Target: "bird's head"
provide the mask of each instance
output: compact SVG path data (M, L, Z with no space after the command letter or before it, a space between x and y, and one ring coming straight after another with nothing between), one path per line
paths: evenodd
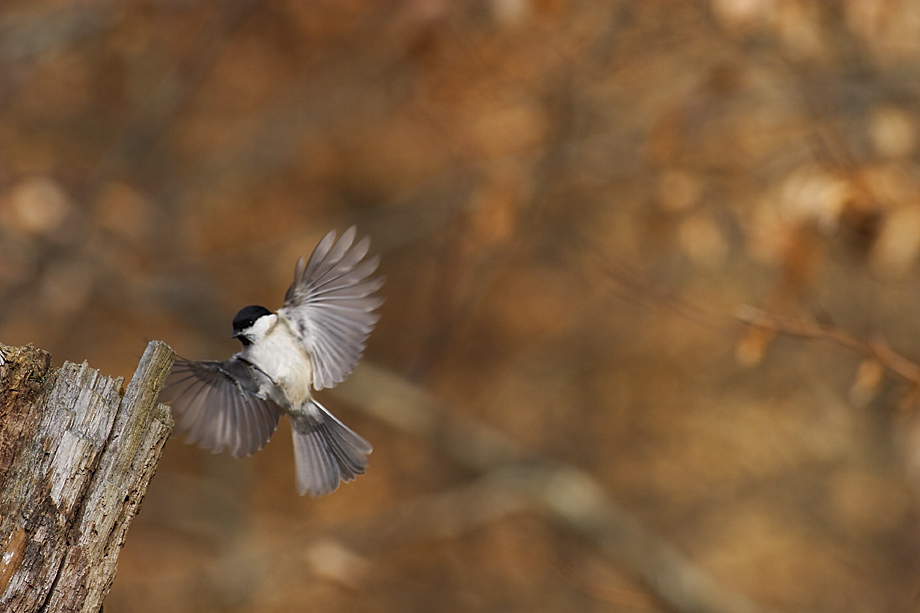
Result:
M277 321L277 315L273 313L264 307L256 305L251 305L240 310L234 318L232 337L238 338L243 345L247 346L259 341L272 329Z

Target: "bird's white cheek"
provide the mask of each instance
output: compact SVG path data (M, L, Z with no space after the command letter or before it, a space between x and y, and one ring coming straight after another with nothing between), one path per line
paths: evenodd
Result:
M249 335L255 341L265 338L273 329L278 319L277 315L272 314L261 317L253 324L252 329Z

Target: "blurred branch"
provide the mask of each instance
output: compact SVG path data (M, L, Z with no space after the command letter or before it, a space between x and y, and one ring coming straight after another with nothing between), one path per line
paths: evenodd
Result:
M458 463L485 474L482 482L425 503L428 513L410 515L428 518L424 523L412 523L411 531L435 534L448 534L511 512L535 505L556 520L589 540L645 583L656 596L675 610L698 613L734 612L753 613L762 609L745 597L723 587L665 540L644 528L639 521L623 510L594 478L574 466L547 460L526 460L516 446L500 433L473 419L454 414L428 393L398 376L365 361L344 384L332 389L330 394L397 428L432 440Z
M920 389L920 365L896 352L886 341L878 337L861 337L831 323L791 316L786 316L745 305L732 314L696 303L681 296L669 288L657 286L628 263L602 253L598 250L597 262L608 278L618 285L624 298L639 299L656 306L670 309L701 325L726 325L734 319L772 336L781 335L804 339L828 342L845 348L869 360L875 361L888 371L900 377L913 386ZM769 339L759 339L764 346L758 349L757 356L761 355Z
M595 245L591 245L593 254L593 262L600 270L603 275L615 283L615 288L619 290L619 295L623 300L639 301L653 306L667 308L701 325L710 326L718 325L726 321L725 315L709 307L698 304L686 299L673 289L664 285L655 283L642 271L618 256L607 253Z
M472 530L515 514L535 510L535 502L514 489L500 484L491 473L484 477L446 492L417 498L393 508L379 513L370 520L356 528L352 522L335 536L359 551L383 548L408 542L429 539L458 537Z
M743 306L736 315L737 319L752 326L772 333L812 340L826 341L844 347L865 357L876 361L888 370L915 386L920 387L920 366L893 350L887 342L880 338L861 338L836 325L798 318L784 317L766 312L749 306Z

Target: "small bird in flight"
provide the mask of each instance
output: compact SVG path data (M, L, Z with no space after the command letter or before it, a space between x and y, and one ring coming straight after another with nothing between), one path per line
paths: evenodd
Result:
M300 257L283 306L276 314L261 306L249 305L238 312L233 321L233 336L242 342L242 349L226 361L192 361L177 357L159 400L170 403L176 419L176 431L184 434L186 441L217 453L226 449L236 458L249 455L262 448L273 434L283 413L291 417L298 492L316 497L336 490L341 480L346 482L365 472L372 445L342 423L313 398L312 391L335 386L352 372L364 352L366 340L380 316L375 311L384 300L375 294L385 279L371 276L379 265L379 256L364 260L369 248L369 237L354 243L356 228L351 226L336 243L336 232L329 232L319 243L306 263Z

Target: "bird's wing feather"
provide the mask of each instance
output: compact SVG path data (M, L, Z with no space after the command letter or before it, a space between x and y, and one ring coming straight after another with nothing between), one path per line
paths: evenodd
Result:
M380 262L378 256L365 260L369 247L369 237L354 243L356 228L351 226L337 242L334 231L327 234L318 245L306 264L301 257L296 266L294 281L287 291L283 308L277 313L290 323L306 353L310 356L313 373L313 385L316 390L332 387L346 378L356 366L365 348L366 339L380 317L375 311L383 302L383 298L373 295L384 283L383 277L371 277Z
M176 422L175 430L184 435L187 443L192 443L217 453L226 449L235 457L247 456L262 448L276 429L283 410L272 401L258 397L258 385L247 363L237 356L225 362L213 361L193 361L177 358L159 398L161 402L170 403Z

